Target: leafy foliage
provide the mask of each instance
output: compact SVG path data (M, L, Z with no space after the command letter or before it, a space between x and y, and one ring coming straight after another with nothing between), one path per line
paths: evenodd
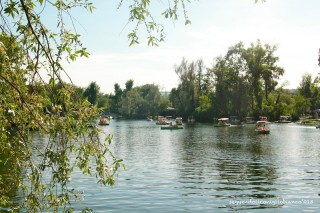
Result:
M133 80L128 80L125 85L126 87L123 91L120 87L119 84L115 84L115 94L110 96L111 108L110 106L112 112L117 113L117 112L127 118L145 118L148 116L156 116L162 113L166 109L169 104L168 100L160 94L159 87L153 84L148 84L137 87L133 87ZM113 111L114 108L118 111Z
M0 101L0 116L2 121L0 125L0 134L1 168L12 167L17 169L9 169L10 173L0 172L0 201L1 207L6 207L13 211L40 212L38 211L69 212L74 210L71 204L73 198L78 199L80 193L68 188L72 171L77 168L85 174L93 175L94 170L99 183L113 185L116 172L122 164L109 150L108 146L111 141L111 137L107 136L105 141L100 141L98 128L89 129L87 123L95 119L99 113L98 107L108 108L107 96L101 95L98 86L94 83L85 90L75 87L70 79L70 84L62 81L62 75L68 76L61 65L64 60L70 62L74 61L79 57L89 57L89 53L82 44L75 26L75 18L71 15L73 10L77 8L83 8L90 12L94 10L93 4L87 0L65 0L61 1L33 0L7 0L0 2L1 11L0 40L0 88L1 92ZM150 12L151 0L135 0L128 6L130 15L129 22L135 24L133 31L127 35L131 45L138 43L138 29L144 26L148 36L148 45L158 45L165 37L163 26L156 22ZM169 4L162 14L165 18L177 19L180 5L187 25L189 22L184 4L191 0L174 0L173 5ZM116 93L111 99L111 108L118 109L121 101L125 101L124 97L133 97L136 102L141 94L135 95L136 89L130 89L133 85L128 84L124 94L120 88L115 87ZM46 144L35 144L32 135L29 130L36 130L38 135L46 135L47 139ZM44 18L47 13L56 13L56 25L44 25ZM144 96L148 103L151 99L156 100L159 96L156 90L152 90L152 95ZM22 199L14 205L10 200L18 191ZM15 180L6 190L2 189L9 179ZM124 1L119 0L119 8L123 7ZM95 168L89 167L90 161L94 162ZM44 174L52 174L48 179L44 179ZM82 212L91 211L88 207ZM155 109L149 111L155 113ZM76 156L73 160L70 156ZM83 99L83 94L87 100Z
M210 68L205 69L201 59L200 61L188 63L184 58L180 65L176 67L175 71L180 80L179 86L171 91L170 99L178 113L186 117L193 114L197 119L209 121L214 117L226 117L231 115L235 115L242 117L253 114L272 113L274 110L269 107L274 105L268 98L270 93L274 91L277 84L277 80L285 72L282 68L276 65L279 59L275 55L276 47L268 44L262 45L258 40L256 44L251 44L249 48L245 48L241 42L235 45L230 47L226 55L222 57L216 57L214 65Z
M18 212L44 212L48 211L57 212L69 212L73 210L71 203L75 200L81 200L81 193L69 187L71 174L76 169L80 169L84 174L95 175L99 183L105 185L113 185L116 172L121 164L121 160L116 159L108 148L112 138L106 135L106 141L100 139L99 128L89 129L86 123L96 118L98 114L98 109L80 96L76 87L62 80L62 74L66 75L61 64L62 60L74 61L79 57L86 57L90 55L82 45L78 34L67 26L64 14L73 22L73 17L69 15L73 8L80 7L92 11L94 7L88 0L58 1L54 2L39 0L31 1L23 0L17 1L11 0L0 2L3 13L1 13L0 53L0 102L1 106L0 111L1 122L0 127L0 167L0 206ZM45 26L39 12L39 8L46 9L57 13L57 28L51 30ZM35 142L33 136L42 135L47 139L41 144ZM11 198L19 194L22 199L14 201ZM94 167L89 166L93 162Z
M138 30L142 27L144 32L147 32L147 45L158 46L160 42L163 42L165 37L164 28L162 24L155 20L155 16L150 12L152 7L160 7L167 2L157 2L161 4L156 6L156 1L144 0L134 0L126 6L129 8L130 18L129 16L128 24L130 23L134 26L132 31L128 35L129 42L129 46L139 44L139 39L141 36ZM171 19L174 21L178 20L179 16L179 11L182 11L182 15L184 19L185 25L192 24L187 15L186 4L191 2L191 0L175 0L173 1L168 1L166 6L161 14L165 19ZM127 1L121 0L119 4L118 9L120 9Z

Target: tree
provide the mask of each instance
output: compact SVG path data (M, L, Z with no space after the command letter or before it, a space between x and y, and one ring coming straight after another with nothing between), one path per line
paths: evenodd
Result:
M138 88L132 88L134 89L130 89L122 98L120 104L121 108L120 106L119 112L126 117L131 118L132 118L138 115L140 105L143 100L143 99L139 93Z
M250 85L246 74L248 71L248 67L246 62L243 56L245 49L243 43L239 41L239 43L229 48L227 53L225 57L224 57L228 72L228 85L230 92L230 115L234 115L242 117L249 111L247 106L250 106Z
M98 100L97 107L103 111L109 111L110 107L110 96L106 94L100 93L99 93L97 98Z
M302 76L302 79L298 88L299 94L303 96L303 97L307 99L311 99L312 95L311 87L312 85L312 78L311 74L310 74L307 73Z
M275 46L271 46L267 44L263 46L259 40L258 40L256 44L251 44L249 48L245 50L244 55L248 68L247 74L249 81L250 85L252 85L252 93L256 103L257 109L261 111L262 109L263 95L267 100L268 96L268 93L272 91L277 84L276 78L277 80L285 72L282 68L277 66L276 63L278 61L278 57L275 57L274 54L276 47Z
M229 77L228 70L226 65L226 61L221 57L218 57L214 66L211 70L214 76L214 90L215 100L213 104L215 109L215 114L220 117L229 115L230 108L229 107L229 99L231 95L231 93L229 89L229 86L230 82L228 81Z
M163 98L160 93L159 88L159 87L153 84L147 84L142 86L141 86L137 89L139 89L139 92L142 97L144 101L140 108L141 108L140 114L144 116L155 116L159 114L159 110L160 111L164 109L161 109L162 99Z
M99 183L106 185L114 183L114 176L121 164L121 160L116 159L108 148L108 143L99 140L97 128L88 129L87 122L95 118L98 114L98 109L87 101L83 100L79 94L79 90L73 85L62 80L62 74L68 75L62 67L63 60L70 62L74 61L79 57L88 57L89 53L81 43L80 36L75 29L75 19L71 16L72 10L81 7L91 12L94 8L93 4L87 0L44 1L40 0L11 0L9 1L0 1L1 12L0 37L0 89L1 93L0 102L1 106L0 111L1 122L0 127L0 150L2 155L10 157L4 161L13 166L10 178L16 181L8 191L19 191L20 201L15 205L11 203L8 193L0 190L0 205L7 207L13 211L35 212L58 211L69 212L73 210L72 201L82 198L80 192L69 188L71 172L77 167L85 174L91 175L94 171ZM149 34L148 43L154 45L163 40L164 36L162 27L154 22L149 11L150 0L136 0L130 4L130 15L129 22L136 23L133 32L128 35L131 45L138 42L138 26L145 26ZM185 0L177 0L165 10L163 16L176 20L178 11L178 4L182 6L186 19ZM39 146L32 141L30 129L37 130L39 134L47 135L47 143ZM47 11L56 12L57 18L53 28L49 29L44 20ZM0 173L0 186L7 185L5 174ZM88 167L91 160L95 162L95 167ZM152 32L160 32L160 37L156 38ZM44 181L44 173L52 175ZM107 136L106 141L111 143L111 138ZM75 155L76 159L71 159L70 155ZM33 156L38 156L37 162ZM121 6L124 1L119 0ZM71 28L67 24L71 22ZM46 81L47 75L50 80Z
M92 105L96 105L98 100L98 96L100 91L100 87L95 83L97 82L91 82L87 88L85 90L83 94L84 98L88 98L87 99Z
M126 81L125 86L125 92L127 92L131 90L133 88L134 82L131 78L130 80Z
M119 111L121 98L123 94L123 92L119 84L117 83L115 84L114 85L114 94L111 94L110 97L111 101L110 106L110 111L114 113L119 114Z
M320 93L320 89L318 85L319 83L319 78L315 78L313 81L311 74L307 73L303 75L302 79L298 88L298 92L304 99L310 103L310 110L314 110L316 109L320 106L319 99Z
M264 61L263 67L262 78L264 81L265 93L265 97L266 101L268 98L268 94L274 90L277 85L278 84L276 80L281 76L284 74L284 69L275 64L279 61L279 57L274 56L274 52L278 49L276 48L278 47L267 44L265 45L266 55Z
M199 60L195 62L188 63L188 61L183 57L181 64L175 67L175 71L178 77L180 82L178 87L176 90L172 91L171 100L176 99L175 104L177 108L178 113L185 117L189 116L194 114L195 110L199 103L199 98L204 86L203 85L203 72L204 68L203 61Z
M119 109L119 113L128 118L145 118L148 116L155 116L157 115L169 106L169 101L164 97L160 94L159 87L153 84L148 84L136 87L131 86L131 83L127 85L129 85L121 97L119 104L120 108ZM134 81L130 80L126 82L133 82Z

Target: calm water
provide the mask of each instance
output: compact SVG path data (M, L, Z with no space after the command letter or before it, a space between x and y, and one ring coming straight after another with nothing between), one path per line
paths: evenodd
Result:
M215 128L211 125L198 124L187 126L182 130L161 130L154 122L140 121L120 121L112 120L110 126L103 127L107 133L112 134L114 138L111 146L115 155L124 160L127 170L120 170L116 183L113 188L97 186L95 179L76 175L73 179L76 189L84 190L85 196L84 205L88 205L96 212L226 212L235 211L246 212L251 211L258 212L320 212L320 130L313 127L300 126L295 124L271 124L271 135L254 135L254 124L241 127Z

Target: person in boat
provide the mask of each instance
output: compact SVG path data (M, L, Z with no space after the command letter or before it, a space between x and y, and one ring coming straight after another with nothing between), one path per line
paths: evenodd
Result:
M266 127L260 126L260 124L257 125L257 130L263 131L265 128Z

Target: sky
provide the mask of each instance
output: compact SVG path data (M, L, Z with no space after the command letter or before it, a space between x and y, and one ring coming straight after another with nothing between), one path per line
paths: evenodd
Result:
M183 16L176 22L162 19L160 15L169 2L165 0L153 0L154 4L151 9L157 22L164 24L166 36L165 41L157 47L148 46L145 37L141 35L140 44L129 47L127 35L134 27L127 23L129 11L125 1L121 8L117 9L119 0L92 0L96 8L91 14L80 9L73 14L77 21L77 30L81 35L84 45L90 53L90 58L81 58L74 62L63 65L75 85L86 87L94 80L100 87L100 91L108 94L114 92L114 84L117 83L125 89L125 82L131 78L134 82L134 87L146 84L157 84L162 91L168 91L178 86L179 80L174 70L175 65L179 65L184 57L189 62L202 59L206 67L212 67L214 58L225 55L229 47L242 41L246 47L260 39L262 44L276 45L278 49L274 54L280 58L278 65L285 69L285 73L280 80L280 84L286 83L286 88L294 88L298 87L303 75L308 72L314 77L320 73L320 68L318 64L318 51L320 47L320 0L268 0L264 3L255 4L253 0L194 0L186 6L191 25L185 26Z

